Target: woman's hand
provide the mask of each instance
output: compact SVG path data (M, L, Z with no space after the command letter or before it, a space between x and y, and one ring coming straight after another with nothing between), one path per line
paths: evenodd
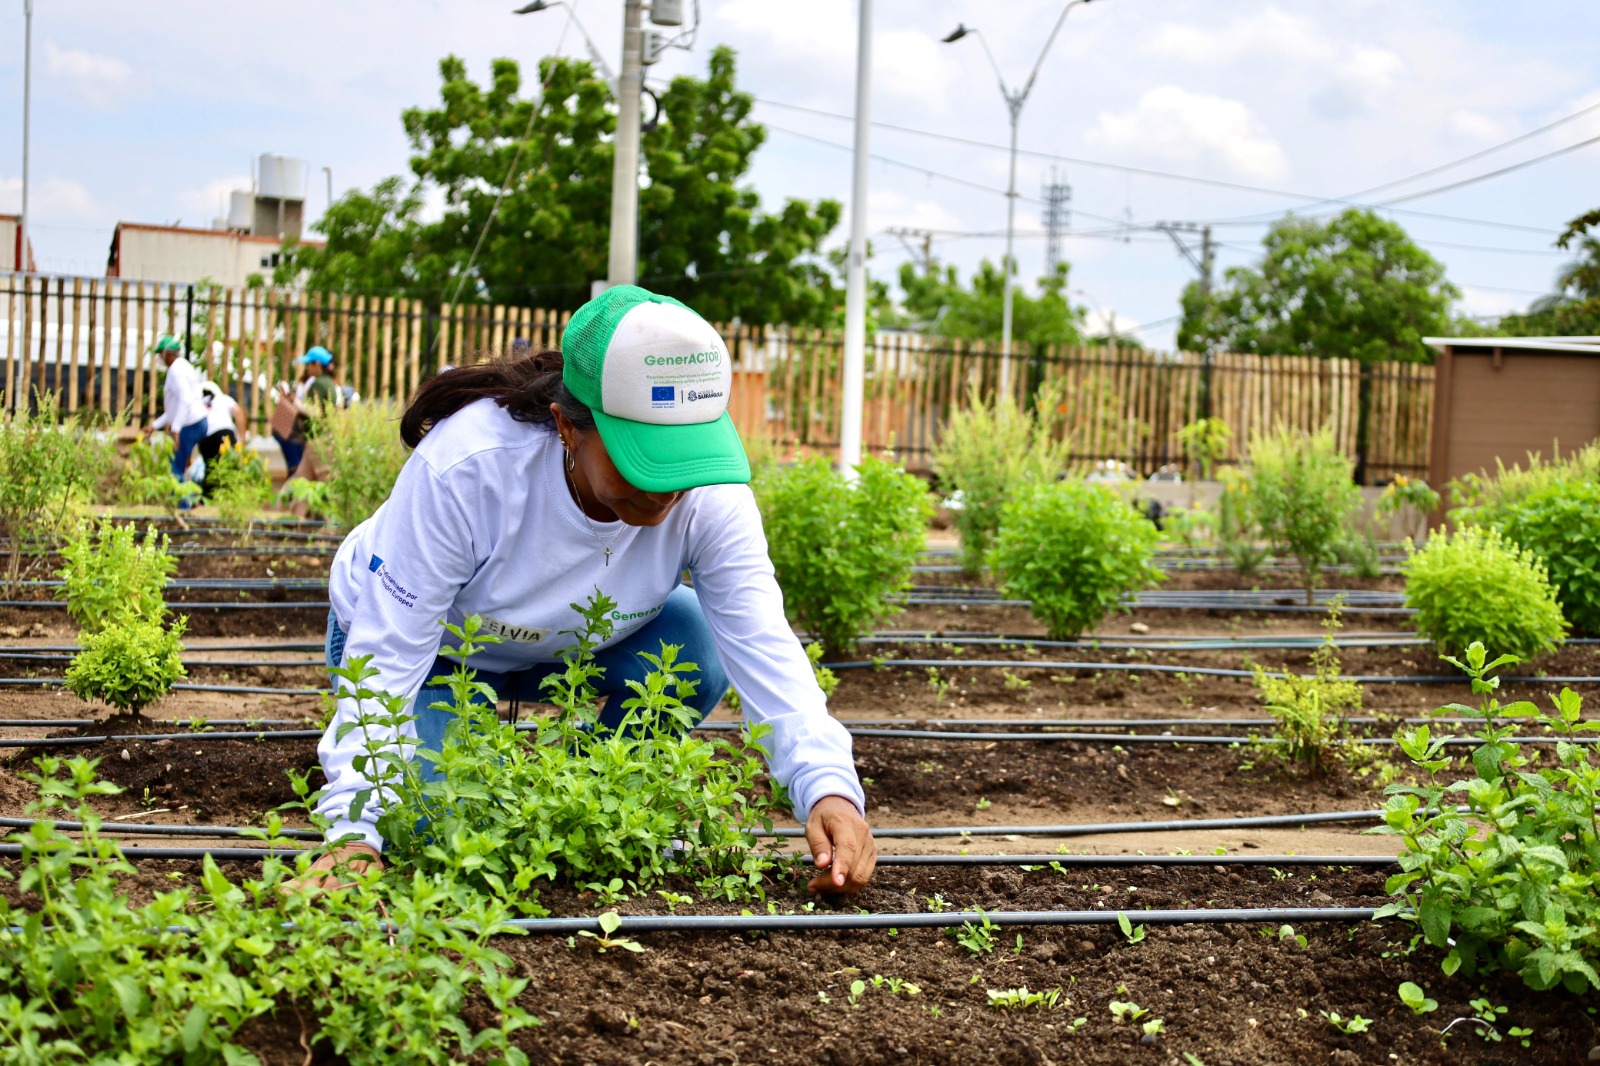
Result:
M302 892L308 893L339 890L355 884L357 879L374 870L382 871L384 865L376 849L364 843L356 842L333 846L310 865L304 875L284 883L281 890L287 893Z
M869 826L852 801L842 796L830 795L818 801L812 808L806 826L806 839L811 849L818 874L809 881L808 890L814 893L855 893L867 885L875 869L877 848Z

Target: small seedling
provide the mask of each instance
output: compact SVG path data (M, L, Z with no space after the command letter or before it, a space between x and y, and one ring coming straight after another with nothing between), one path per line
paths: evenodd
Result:
M665 890L658 890L656 894L665 902L670 913L676 913L676 906L694 904L694 897Z
M1345 1018L1335 1011L1322 1010L1318 1013L1327 1020L1329 1024L1342 1033L1349 1035L1365 1032L1369 1030L1371 1022L1358 1014Z
M1115 1020L1119 1024L1125 1021L1137 1021L1150 1012L1146 1009L1139 1007L1136 1003L1129 1001L1112 1000L1109 1004L1109 1009Z
M935 705L941 705L952 683L949 679L944 678L937 667L930 667L927 672L928 676L928 683L934 694Z
M1031 684L1030 680L1023 678L1009 670L1003 670L1002 675L1004 687L1008 690L1026 690Z
M976 811L983 811L992 807L992 801L984 797L980 796L975 804Z
M600 953L612 949L621 949L636 953L646 951L644 947L636 941L612 936L621 925L621 917L615 910L604 912L597 917L602 930L600 935L587 930L580 930L578 935L595 939Z
M1268 928L1261 930L1261 935L1270 939L1276 937L1282 942L1294 943L1303 949L1307 947L1308 941L1304 935L1297 934L1292 926L1286 924L1275 930Z
M1144 925L1134 926L1126 914L1122 912L1117 912L1117 923L1128 944L1137 944L1145 938L1146 930Z
M1420 1015L1437 1010L1438 1005L1437 1000L1427 997L1425 990L1413 982L1404 982L1399 985L1398 994L1403 1003L1412 1010L1413 1014Z
M1517 1040L1522 1048L1529 1048L1531 1045L1531 1038L1535 1032L1532 1028L1514 1026L1509 1028L1508 1032L1511 1037Z
M1032 992L1025 986L1012 989L986 989L989 1005L998 1009L1019 1010L1034 1008L1042 1010L1053 1010L1062 1004L1063 990L1058 986L1048 991Z
M957 935L958 942L974 956L979 956L993 952L1000 927L991 922L986 914L980 909L981 926L965 921Z
M859 979L851 981L849 996L848 994L847 1001L852 1008L859 1006L859 1001L866 989L866 983Z
M942 894L936 892L934 895L925 899L925 903L929 911L936 913L941 913L950 907L949 902L943 899Z

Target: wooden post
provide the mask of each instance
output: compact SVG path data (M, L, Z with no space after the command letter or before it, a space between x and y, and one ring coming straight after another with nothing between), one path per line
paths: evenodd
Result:
M145 368L145 352L149 346L146 339L145 322L145 285L143 281L134 282L136 331L134 350L135 364L132 377L132 385L133 393L131 401L136 416L142 423L150 421L154 414L154 404L147 415L144 402Z
M400 353L395 348L394 326L396 302L394 297L385 297L382 303L381 372L378 388L380 394L385 397L392 397L397 390L395 386L400 378L397 365Z
M14 400L10 395L14 387L14 379L13 375L15 354L16 331L19 320L17 310L16 275L8 275L6 280L7 288L7 327L5 361L5 376L3 384L0 384L0 393ZM15 402L6 406L16 407Z
M74 276L72 288L71 342L68 348L69 358L67 388L67 413L75 414L78 408L80 396L78 366L82 289L82 279ZM57 380L59 385L62 370L58 356ZM58 351L60 346L60 340L58 336Z

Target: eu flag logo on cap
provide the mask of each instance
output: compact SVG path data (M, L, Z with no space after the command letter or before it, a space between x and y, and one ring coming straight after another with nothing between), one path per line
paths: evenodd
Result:
M657 407L672 406L675 401L675 386L651 386L651 397L652 405Z

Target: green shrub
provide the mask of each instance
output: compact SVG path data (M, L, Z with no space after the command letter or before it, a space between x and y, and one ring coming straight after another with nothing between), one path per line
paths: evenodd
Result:
M853 485L824 458L816 457L765 470L752 484L762 515L772 561L789 617L825 646L829 654L844 653L880 619L896 610L889 597L909 587L912 567L924 545L931 504L925 484L891 463L871 456L862 461Z
M292 869L273 857L264 862L261 878L232 884L210 857L204 860L198 889L172 888L136 905L126 883L138 873L107 837L89 798L121 791L95 779L94 760L39 758L39 773L22 773L40 795L25 811L43 821L12 838L21 845L19 893L0 893L0 1063L259 1063L248 1047L287 1023L292 1035L298 1025L306 1060L349 1062L355 1066L475 1062L521 1066L528 1058L508 1041L512 1031L538 1023L514 1003L527 984L490 940L506 931L507 906L457 885L416 876L393 886L373 877L333 893L280 892ZM58 811L84 826L73 836L52 827ZM278 816L268 814L264 837L275 838Z
M1490 478L1479 474L1466 474L1448 485L1453 506L1450 516L1455 523L1500 527L1510 507L1530 495L1564 482L1600 483L1600 441L1596 441L1563 458L1558 454L1553 460L1545 461L1536 453L1529 453L1527 469L1517 464L1508 468L1497 459L1497 473Z
M1055 438L1060 422L1059 393L1052 389L1041 390L1032 408L1021 407L1010 396L984 399L973 386L966 409L952 412L933 451L932 463L941 492L960 493L960 509L953 509L953 520L961 539L961 564L970 576L979 574L1000 524L1001 510L1012 495L1032 484L1053 482L1066 468L1071 446Z
M113 620L97 632L84 632L80 637L81 648L66 670L66 687L83 701L99 700L121 712L136 714L167 693L176 682L187 676L182 661L182 637L188 620L180 616L170 628L141 618L125 616Z
M150 527L141 540L132 524L118 525L103 517L97 527L82 523L61 549L63 567L56 573L64 582L56 597L66 599L70 616L87 632L96 632L124 617L160 624L167 613L164 591L170 577L177 571L177 560L168 552L169 538Z
M1509 540L1535 553L1544 562L1566 619L1572 626L1590 634L1600 634L1600 483L1563 479L1531 493L1505 508L1495 527Z
M1244 504L1263 537L1279 555L1293 555L1299 564L1308 605L1312 603L1322 566L1337 559L1335 550L1360 502L1360 493L1353 481L1353 464L1337 451L1331 429L1312 432L1281 427L1273 432L1250 436L1250 467Z
M1406 580L1406 605L1416 610L1416 631L1434 642L1443 653L1460 654L1476 641L1492 645L1527 659L1549 650L1565 638L1567 629L1545 567L1537 555L1506 540L1498 532L1468 526L1451 533L1441 531L1431 536L1423 549L1415 550L1401 566Z
M147 439L142 433L135 440L122 471L118 502L133 506L152 505L162 506L172 518L178 515L180 502L198 497L202 490L198 484L180 479L172 474L171 463L176 446L170 435L159 431Z
M328 490L323 504L328 518L341 527L349 530L371 516L388 497L409 453L399 436L399 407L391 401L368 401L341 408L326 408L318 420L318 433L315 443L329 467Z
M1495 695L1500 683L1493 671L1519 661L1510 655L1488 661L1483 643L1472 643L1463 660L1447 659L1469 675L1480 708L1451 704L1434 713L1479 718L1471 734L1478 742L1466 760L1449 754L1447 733L1436 737L1426 725L1396 735L1403 752L1428 775L1423 786L1389 786L1382 832L1403 837L1399 873L1389 879L1385 890L1402 898L1378 911L1380 916L1400 915L1416 923L1428 944L1447 952L1442 967L1447 974L1502 970L1516 972L1534 990L1562 987L1577 995L1600 987L1600 837L1594 812L1600 800L1600 770L1578 734L1600 731L1600 722L1582 720L1582 699L1568 688L1552 699L1553 713L1525 701L1502 707ZM1510 738L1521 722L1558 734L1554 763L1527 755Z
M58 538L73 526L104 473L110 452L81 421L61 419L54 394L38 393L36 414L25 410L0 416L0 533L11 542L5 583L13 596L20 579L24 554L39 556L53 549Z
M989 562L1006 595L1031 600L1033 616L1046 626L1052 639L1073 639L1099 624L1106 614L1118 608L1123 594L1150 586L1166 576L1151 563L1158 535L1154 525L1109 487L1075 481L1027 487L1006 504Z
M611 892L644 890L671 875L692 875L706 892L740 898L757 891L770 862L756 850L755 827L771 828L767 804L751 794L762 767L753 753L767 727L748 728L741 745L721 738L705 740L686 733L695 716L680 701L693 693L695 664L676 661L677 647L663 644L660 656L646 656L655 668L623 706L628 712L617 732L596 731L593 649L610 634L614 602L598 594L583 608L576 646L564 656L565 672L548 685L557 714L533 720L531 734L501 721L493 704L470 705L482 689L464 665L450 679L456 716L440 753L420 752L415 759L391 744L389 731L410 718L409 701L374 692L364 684L374 672L359 656L336 674L360 705L355 728L366 738L365 767L374 789L394 798L376 824L385 841L384 860L399 870L459 881L527 913L541 913L536 884L559 881ZM492 638L480 633L476 616L449 630L461 643L441 654L467 656ZM435 762L443 778L434 782L421 781L419 759Z
M1399 516L1404 536L1420 541L1426 535L1427 517L1439 507L1442 497L1423 480L1402 475L1396 475L1380 496L1375 507L1376 514L1381 517Z
M1291 764L1307 768L1311 773L1321 773L1326 767L1328 759L1348 733L1347 719L1362 709L1362 690L1359 683L1341 678L1342 666L1335 639L1341 624L1339 618L1340 602L1334 601L1324 624L1324 641L1311 656L1313 674L1308 676L1287 673L1280 677L1269 676L1259 665L1253 666L1257 694L1276 725L1277 744L1273 750Z
M246 541L254 521L273 500L273 486L266 464L260 453L246 445L236 445L225 441L214 460L207 464L205 481L208 501L216 506L224 522L231 527L244 529Z

